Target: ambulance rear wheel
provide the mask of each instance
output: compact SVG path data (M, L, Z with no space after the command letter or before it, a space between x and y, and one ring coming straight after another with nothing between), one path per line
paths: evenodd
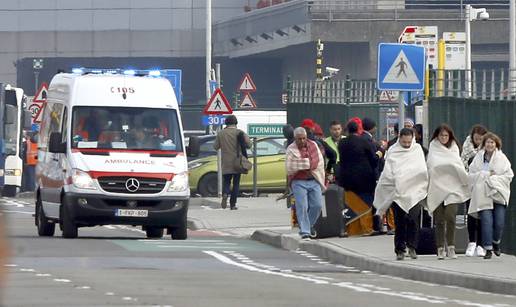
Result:
M7 197L15 197L16 195L16 186L12 185L5 185L2 190L2 196Z

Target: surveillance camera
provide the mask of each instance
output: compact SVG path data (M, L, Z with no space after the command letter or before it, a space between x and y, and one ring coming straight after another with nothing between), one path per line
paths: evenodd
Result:
M341 69L331 67L327 67L325 68L328 73L333 74L337 74L340 70Z
M479 19L483 21L485 21L489 19L490 18L489 13L484 11L485 12L481 12L479 15Z

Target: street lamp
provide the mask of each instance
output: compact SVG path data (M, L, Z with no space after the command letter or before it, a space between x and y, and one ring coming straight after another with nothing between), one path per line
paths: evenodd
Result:
M480 20L484 21L489 19L489 14L485 8L481 8L477 9L472 7L468 4L466 7L465 23L466 41L466 84L465 90L466 88L467 97L472 97L472 85L471 56L471 34L470 23L471 21Z

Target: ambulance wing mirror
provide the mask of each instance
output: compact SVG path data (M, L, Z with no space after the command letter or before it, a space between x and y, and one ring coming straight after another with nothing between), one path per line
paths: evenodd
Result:
M188 157L197 157L199 156L200 148L199 138L197 136L193 136L189 138L188 147L187 145L186 152Z
M66 143L62 143L62 136L60 132L53 132L50 134L49 147L49 152L54 153L66 153Z
M16 123L17 108L15 106L11 105L6 105L5 108L5 124L12 124Z
M30 111L26 110L24 112L24 124L23 129L26 130L32 130L32 113Z

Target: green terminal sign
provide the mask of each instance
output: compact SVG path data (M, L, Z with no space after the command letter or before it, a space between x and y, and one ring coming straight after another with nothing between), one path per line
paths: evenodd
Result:
M249 137L260 137L279 136L283 136L283 128L284 124L248 124L248 129L247 129Z

